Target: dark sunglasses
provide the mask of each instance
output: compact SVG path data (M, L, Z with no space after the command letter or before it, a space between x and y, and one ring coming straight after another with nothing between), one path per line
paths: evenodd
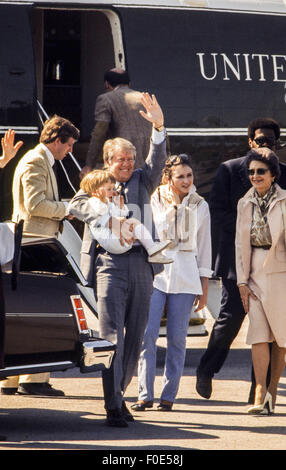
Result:
M265 175L266 173L267 172L271 170L263 168L258 168L256 169L248 169L247 171L248 175L252 176L256 173L258 175Z
M276 139L273 137L258 137L254 139L254 141L258 146L262 146L262 145L266 144L271 147L273 147L275 145Z

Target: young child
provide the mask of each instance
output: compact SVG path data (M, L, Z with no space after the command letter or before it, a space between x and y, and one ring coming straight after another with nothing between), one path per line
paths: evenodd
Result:
M129 209L124 203L123 197L118 194L115 189L115 179L107 170L93 170L84 177L80 185L81 189L90 196L89 203L91 213L94 217L94 221L89 226L92 235L105 250L113 254L121 254L126 252L132 248L134 240L138 239L148 253L148 261L152 263L161 263L166 264L174 262L171 258L167 258L162 252L171 243L170 241L154 242L150 233L144 225L135 218L130 218L126 219L129 215ZM106 215L110 217L123 218L125 219L125 224L122 225L125 230L121 230L122 224L118 223L114 226L112 231L106 226L103 227L98 225L98 218Z

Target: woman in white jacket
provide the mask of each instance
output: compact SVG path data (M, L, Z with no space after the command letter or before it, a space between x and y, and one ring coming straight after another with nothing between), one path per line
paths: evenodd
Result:
M171 156L164 166L162 184L153 195L151 201L156 228L161 240L171 239L173 243L163 252L175 261L171 264L164 266L164 270L155 276L153 293L151 299L148 324L145 332L138 370L139 384L139 394L138 401L131 408L136 411L142 411L153 406L154 394L154 382L156 370L156 341L158 337L162 313L167 303L167 347L162 392L158 409L164 411L170 411L178 391L180 379L184 368L186 345L186 338L192 307L195 303L197 312L207 304L208 279L211 275L211 251L210 218L208 204L196 192L190 158L186 155Z

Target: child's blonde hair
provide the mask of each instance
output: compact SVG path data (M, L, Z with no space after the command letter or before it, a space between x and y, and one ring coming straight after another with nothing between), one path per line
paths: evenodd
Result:
M81 189L90 196L98 189L104 184L109 182L110 181L115 184L117 182L116 181L113 175L109 172L105 170L94 170L85 175L84 177L81 181L80 186Z

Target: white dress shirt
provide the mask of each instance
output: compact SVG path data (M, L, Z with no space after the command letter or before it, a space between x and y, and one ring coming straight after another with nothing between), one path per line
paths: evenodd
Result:
M211 277L212 273L211 266L211 248L210 217L209 208L207 202L203 201L197 208L197 218L195 238L196 245L193 251L186 250L182 249L182 244L179 243L175 248L164 250L164 254L169 258L174 259L173 263L164 265L164 270L155 276L154 283L154 287L164 292L177 294L178 293L202 294L202 290L200 277ZM163 198L159 198L157 189L153 194L151 201L154 219L157 231L160 237L166 227L166 213L170 207L172 205ZM196 189L194 184L189 193L183 200L181 204L186 205L190 194L195 193Z
M128 215L129 211L126 205L122 208L118 207L114 202L107 201L106 203L94 196L89 198L89 209L90 215L94 216L94 221L89 224L89 229L91 233L93 238L97 240L101 247L107 251L114 254L121 254L126 252L132 248L132 244L124 242L122 246L119 239L117 234L112 232L108 227L101 226L99 222L106 214L109 217L125 217Z

